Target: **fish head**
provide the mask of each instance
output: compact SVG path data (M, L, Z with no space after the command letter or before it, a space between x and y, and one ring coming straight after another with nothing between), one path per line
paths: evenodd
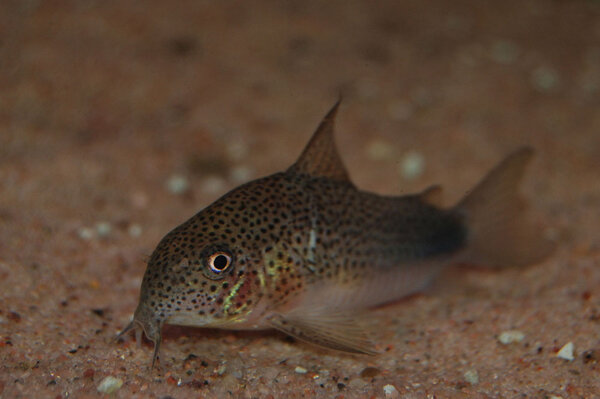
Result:
M333 126L339 101L325 117L297 161L287 170L245 184L233 190L167 234L152 253L142 283L139 303L132 322L121 334L134 327L140 335L142 329L155 346L155 361L161 340L161 331L163 324L236 329L263 327L260 323L270 311L292 308L295 300L302 296L308 280L307 276L315 273L310 264L305 267L305 258L315 264L318 240L314 232L319 222L314 216L315 209L311 207L310 181L317 179L352 186L335 146L333 138Z
M217 328L236 328L256 316L257 307L264 292L264 271L261 250L268 242L261 230L263 221L259 205L262 200L248 192L246 187L231 192L170 232L162 239L150 257L142 283L138 307L134 315L134 323L143 328L148 338L156 343L160 341L160 331L163 324L170 324Z

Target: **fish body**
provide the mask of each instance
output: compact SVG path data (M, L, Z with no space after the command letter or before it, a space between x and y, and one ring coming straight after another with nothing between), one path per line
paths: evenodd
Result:
M297 162L285 171L250 182L233 190L167 234L151 255L142 283L139 304L132 322L122 333L135 327L155 343L154 361L158 357L162 325L167 324L233 329L276 328L288 334L329 348L358 353L373 353L369 341L355 319L357 311L397 299L419 290L446 265L457 262L471 262L493 267L533 263L550 253L551 244L540 237L517 194L518 183L533 152L526 147L512 154L498 166L468 195L454 207L442 208L439 201L440 187L434 186L418 194L399 197L383 196L359 190L350 180L333 142L333 125L339 102L325 117Z

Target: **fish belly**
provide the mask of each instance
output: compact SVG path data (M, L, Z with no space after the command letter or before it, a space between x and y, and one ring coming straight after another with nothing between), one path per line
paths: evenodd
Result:
M308 289L300 302L296 306L303 307L336 309L340 311L359 310L384 304L408 296L421 290L450 262L446 260L434 261L428 260L409 265L403 265L396 267L370 271L371 275L345 282L329 280L318 283Z

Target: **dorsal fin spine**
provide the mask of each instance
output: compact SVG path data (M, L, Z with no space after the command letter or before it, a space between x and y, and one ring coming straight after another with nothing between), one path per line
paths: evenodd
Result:
M302 174L309 175L313 177L325 177L342 181L350 181L345 167L337 150L333 134L336 115L341 101L340 98L330 110L323 119L300 156L296 162L288 169L288 173Z

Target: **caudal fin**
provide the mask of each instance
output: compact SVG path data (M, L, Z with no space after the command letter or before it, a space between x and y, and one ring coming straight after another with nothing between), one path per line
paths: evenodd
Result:
M492 170L488 174L480 183L457 204L455 209L465 217L468 233L468 243L464 261L474 264L491 267L516 266L539 262L552 252L554 244L543 236L540 225L519 194L519 186L526 168L533 156L533 148L523 147L510 155Z

